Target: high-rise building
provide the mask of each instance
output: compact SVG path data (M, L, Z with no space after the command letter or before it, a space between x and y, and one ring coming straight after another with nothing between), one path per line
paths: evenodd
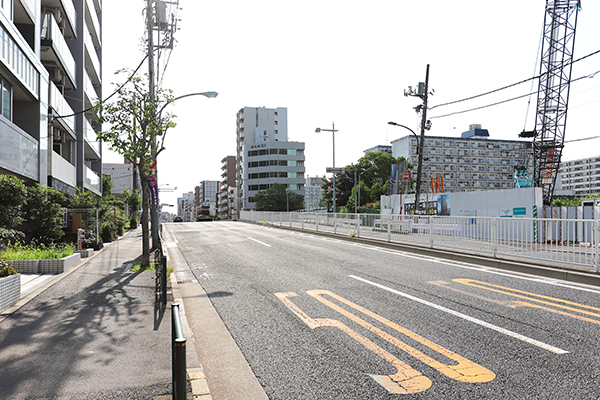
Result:
M94 132L100 128L95 122L98 118L91 110L93 101L102 96L101 66L102 52L101 30L102 16L101 0L42 0L38 1L22 0L0 1L0 102L1 106L0 127L0 173L12 174L29 183L36 182L44 186L48 185L66 193L75 193L76 188L101 195L102 150Z
M592 195L600 193L600 156L593 157L565 162L562 162L559 171L557 186L564 190L573 190L576 196L581 196Z
M423 161L421 183L421 194L428 190L427 183L432 179L443 178L443 184L445 192L503 189L510 189L515 188L515 167L524 166L531 171L533 167L532 143L527 141L505 140L495 140L489 138L489 132L478 125L471 125L470 129L462 134L460 138L435 136L426 136L423 148ZM416 179L415 171L418 163L417 140L412 134L392 141L392 156L397 157L404 157L414 165L412 178Z
M233 200L237 197L236 192L236 156L226 156L221 161L222 166L221 168L222 172L221 177L222 179L219 186L219 191L217 195L217 212L222 219L237 219L237 212L234 208L236 202Z
M275 183L284 185L290 190L303 196L305 180L304 154L305 144L301 142L288 142L287 121L287 108L268 109L264 107L257 108L246 107L239 110L237 114L237 169L238 199L241 209L247 210L255 208L255 195L260 191L268 190Z

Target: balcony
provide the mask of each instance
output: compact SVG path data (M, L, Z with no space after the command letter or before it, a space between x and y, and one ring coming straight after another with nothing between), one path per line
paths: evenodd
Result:
M86 0L86 4L85 17L86 24L89 28L89 32L95 49L99 49L101 46L101 37L100 24L97 15L96 6L94 1L90 0Z
M100 143L97 139L96 133L88 119L84 119L84 124L85 154L85 160L100 160Z
M13 173L38 181L39 171L38 172L39 159L38 150L39 146L37 141L4 117L0 116L0 143L3 143L0 147L0 167L5 169Z
M54 110L57 115L62 116L66 116L68 117L56 119L65 130L67 130L75 139L75 117L73 116L74 112L67 102L62 94L53 82L50 82L49 91L49 103L50 107Z
M92 37L86 25L84 25L84 32L85 54L85 68L90 76L91 79L94 86L99 86L101 83L101 75L100 62L93 42Z
M84 72L84 76L83 83L84 88L85 109L90 109L98 99L98 96L95 90L91 80L88 74ZM94 119L98 119L100 117L90 111L87 112L88 116Z
M76 170L75 166L70 163L62 157L56 152L52 151L52 159L51 170L49 171L49 175L74 188L76 187Z
M65 75L68 80L64 85L68 88L76 88L75 78L76 64L53 14L49 13L42 13L41 36L41 60L48 63L53 63L58 66L60 70L65 72Z
M100 177L93 170L86 166L84 166L84 187L89 190L101 196L100 185Z

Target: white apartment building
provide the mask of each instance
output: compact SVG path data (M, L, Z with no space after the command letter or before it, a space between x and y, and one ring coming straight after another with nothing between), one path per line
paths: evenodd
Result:
M562 190L573 190L578 197L600 193L600 156L575 160L561 163L558 179Z
M422 174L421 181L423 193L428 189L427 183L430 178L444 177L444 191L449 192L499 189L510 189L515 188L514 176L515 166L524 165L531 171L533 166L532 143L527 141L489 139L489 132L478 125L471 125L469 131L464 132L460 138L433 136L426 136L424 141ZM416 180L416 172L418 163L417 142L415 136L409 135L392 141L392 156L397 157L404 157L413 164L412 178Z
M101 128L95 122L98 116L89 110L94 100L102 96L101 66L102 52L101 28L102 20L102 0L5 0L0 2L0 114L0 173L14 175L29 183L36 182L44 186L50 186L66 193L75 193L76 188L101 195L102 150L94 132Z
M304 204L305 209L309 210L314 209L320 207L323 195L322 183L325 176L316 176L312 177L306 177L305 191Z
M301 142L289 142L287 127L287 108L268 109L264 107L257 108L251 107L246 107L239 110L236 121L237 137L236 179L238 186L238 200L242 209L247 210L255 208L254 196L260 191L268 190L275 183L282 184L300 195L304 195L305 178L304 155L305 144Z

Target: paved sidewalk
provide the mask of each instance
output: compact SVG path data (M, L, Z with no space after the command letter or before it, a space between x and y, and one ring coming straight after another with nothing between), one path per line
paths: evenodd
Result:
M22 284L26 291L24 297L0 315L0 399L144 399L163 398L171 393L171 308L155 307L154 271L130 272L130 268L141 255L141 228L130 232L62 274L24 277Z

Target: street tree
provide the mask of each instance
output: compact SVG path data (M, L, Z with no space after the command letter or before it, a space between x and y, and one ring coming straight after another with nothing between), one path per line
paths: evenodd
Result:
M336 203L344 206L350 210L354 210L354 198L357 197L357 205L360 206L378 201L381 195L390 193L392 165L400 165L406 162L404 157L395 158L390 153L376 152L368 152L355 163L346 166L346 171L336 174ZM324 201L331 204L333 190L332 179L328 178L322 183ZM355 178L354 170L356 170L356 178L359 183L356 185L357 191L360 184L360 195L354 193L355 189L354 176ZM409 162L406 168L412 168Z
M286 211L292 211L302 209L304 197L292 191L288 191L287 187L282 184L274 183L269 189L259 192L255 195L256 205L256 211Z
M108 125L108 129L98 133L97 137L109 145L110 149L122 155L131 162L138 172L140 178L142 191L142 268L148 267L150 262L149 221L148 217L151 204L151 192L148 184L152 166L150 161L156 161L159 154L163 151L167 130L176 126L173 121L174 115L170 113L162 113L164 107L174 101L171 91L163 88L158 88L153 96L149 89L149 81L146 75L143 79L132 74L126 83L117 87L116 92L118 99L114 102L97 102L94 107L96 114L100 116L99 122ZM117 72L131 74L127 69Z

